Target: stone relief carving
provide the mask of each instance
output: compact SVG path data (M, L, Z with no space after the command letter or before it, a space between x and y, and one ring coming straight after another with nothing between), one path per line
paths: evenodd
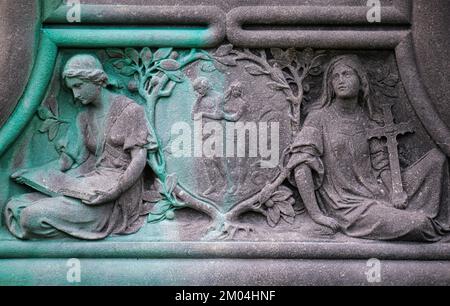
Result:
M100 239L112 234L128 234L136 232L142 225L145 220L145 209L142 197L143 182L142 173L146 163L147 150L154 150L153 136L147 128L144 109L129 98L111 93L105 87L109 79L97 58L90 55L76 55L66 63L62 76L63 81L73 94L74 99L84 105L86 109L78 115L76 119L81 138L75 143L80 145L76 150L70 151L60 146L61 157L58 163L37 168L20 170L11 177L21 183L27 184L42 192L21 195L10 200L5 208L6 225L12 234L21 239L55 237L67 235L83 239ZM58 123L57 119L49 118L51 123L50 130ZM39 116L52 117L49 113L41 110Z
M342 56L333 59L325 72L323 96L316 109L309 114L301 131L297 134L292 146L292 153L288 168L294 169L295 181L308 212L314 221L336 230L339 229L349 236L386 240L399 239L421 241L437 241L449 230L447 188L448 190L448 168L445 155L437 150L432 150L401 174L398 160L396 136L400 134L410 131L404 124L394 125L390 105L384 106L384 111L381 115L377 114L376 106L371 103L368 79L358 59L353 56ZM387 144L373 140L373 138L387 138Z
M402 169L402 147L397 147L402 135L414 132L410 123L395 121L392 109L399 97L399 77L390 63L366 61L364 66L357 56L308 48L303 50L274 48L261 50L235 48L231 45L223 45L214 50L134 49L106 49L102 63L93 55L79 54L68 59L63 70L62 81L84 108L71 122L76 122L76 132L56 141L59 126L71 123L49 109L41 108L37 116L44 121L38 132L47 133L60 155L59 160L40 167L20 170L11 175L13 179L38 191L9 199L5 212L6 225L13 235L22 239L55 237L68 235L84 239L101 239L111 234L130 234L138 231L147 220L148 226L177 218L177 212L187 208L208 215L208 227L203 230L203 239L236 239L243 232L252 237L271 235L270 228L290 228L286 235L294 239L300 216L306 214L329 235L339 232L352 237L385 240L436 241L450 231L448 216L448 168L446 156L436 148ZM251 139L243 136L244 156L233 155L193 156L181 160L165 149L173 142L167 135L170 126L184 118L188 126L213 124L213 129L200 135L201 143L211 145L210 150L218 153L217 138L227 138L226 132L230 124L254 123L258 129L256 155L251 154ZM114 76L125 86L110 83L101 63L114 67ZM260 219L243 217L250 213L262 216L269 228L265 229ZM146 164L152 180L143 182ZM260 153L261 147L272 148L270 156ZM232 133L231 144L237 145L240 137ZM107 88L107 84L122 89L121 94ZM279 137L279 148L273 152L274 140ZM265 146L261 144L261 132L265 133ZM274 122L280 123L278 127L267 126ZM82 137L74 142L74 134Z

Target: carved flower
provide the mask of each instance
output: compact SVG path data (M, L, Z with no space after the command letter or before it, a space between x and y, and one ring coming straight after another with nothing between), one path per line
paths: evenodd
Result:
M174 219L175 215L175 203L169 198L172 194L177 184L177 178L175 174L171 174L166 177L164 185L160 180L156 181L154 186L155 190L151 190L144 192L143 199L146 203L146 213L148 213L148 223L156 223L165 220L165 219L170 220Z
M56 137L58 133L61 124L65 123L69 123L68 122L57 117L49 108L42 106L38 109L38 116L43 122L39 129L39 132L44 133L48 133L48 137L49 141L53 141Z
M296 51L294 48L290 48L285 51L284 51L280 48L271 48L270 50L272 54L273 58L273 60L269 60L269 62L272 66L276 64L280 69L284 69L286 67L290 65L295 61L296 55Z
M394 67L391 67L391 64L382 63L373 60L368 62L368 74L372 89L375 93L375 95L379 95L384 97L393 98L398 98L399 95L397 86L400 80L398 73Z
M235 61L234 55L236 54L233 48L233 45L229 44L225 45L223 45L219 47L213 55L214 60L219 63L226 66L236 66L237 64L236 59Z
M293 205L295 204L295 200L292 192L288 187L284 186L280 186L271 196L264 204L264 206L266 209L267 221L270 227L274 227L278 224L281 218L290 224L293 224L295 215L296 215Z

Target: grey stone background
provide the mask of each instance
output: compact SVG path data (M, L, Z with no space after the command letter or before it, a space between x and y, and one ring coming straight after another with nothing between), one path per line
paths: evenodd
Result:
M433 101L442 115L448 126L450 126L450 0L414 0L413 17L413 36L418 66L422 77L423 82L427 88Z
M2 0L0 3L0 102L1 109L0 116L0 127L8 119L24 90L32 68L36 45L37 13L37 9L35 1L24 1Z

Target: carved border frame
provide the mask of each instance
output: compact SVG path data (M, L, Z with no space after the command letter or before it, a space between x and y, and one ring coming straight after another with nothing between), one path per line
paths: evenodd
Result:
M11 117L0 130L0 157L9 148L35 113L46 94L54 69L59 48L148 46L201 47L213 47L221 43L227 35L229 41L237 46L256 47L258 38L267 47L276 46L355 49L394 49L403 84L411 104L420 120L434 140L446 154L450 157L450 130L435 108L425 87L421 82L413 46L413 39L410 28L412 0L394 0L394 6L387 9L383 23L375 27L361 27L367 9L357 8L358 13L349 13L349 7L342 7L332 11L324 7L269 8L272 15L284 16L282 10L291 11L289 18L281 21L294 23L299 27L288 30L265 31L263 36L257 31L244 30L247 20L256 20L257 24L270 25L270 21L263 22L263 11L268 8L236 8L227 15L218 8L210 7L195 8L189 7L134 7L137 16L132 20L120 17L125 9L128 13L130 7L91 6L85 8L84 22L90 23L70 30L64 20L65 10L61 7L51 11L45 18L40 33L40 40L34 68L26 89ZM4 241L0 249L0 259L36 259L81 258L123 259L130 258L155 259L159 265L161 259L257 259L266 260L273 259L304 260L308 259L333 260L338 259L365 260L372 257L384 260L405 260L418 261L427 260L437 262L450 260L450 245L434 244L386 243L382 242L350 245L337 242L220 242L135 242L131 240L116 242L106 240L98 242L41 242ZM174 30L163 30L158 26L170 24L184 26L186 22L199 28L181 27ZM123 26L112 30L107 28L113 19L116 24L131 25L140 25L139 30ZM379 29L387 31L389 35L380 35ZM345 25L340 31L330 27ZM310 29L315 26L323 28L319 31ZM202 15L208 11L208 19ZM303 33L295 32L301 28Z
M239 7L232 10L227 14L227 38L235 47L244 45L248 48L263 47L267 46L276 47L320 48L357 49L395 48L400 40L409 29L411 22L412 2L408 0L395 0L394 5L381 8L381 22L370 24L367 20L368 8L363 6L290 6L274 8L270 7ZM252 26L271 27L271 29L257 30L247 29Z
M268 8L236 8L227 15L218 8L210 7L195 8L189 7L121 7L91 6L85 7L84 21L90 24L68 29L65 19L65 9L60 7L50 13L44 20L40 33L40 44L34 67L26 89L13 114L0 130L0 156L8 149L28 123L45 97L54 69L59 48L149 46L200 47L205 48L220 45L227 33L228 40L237 46L245 47L258 46L255 37L259 37L266 48L276 46L357 49L394 49L402 81L410 102L421 121L434 140L446 154L450 157L450 130L435 108L425 87L421 82L413 46L413 39L410 28L411 16L411 0L395 0L395 7L390 7L382 24L376 27L360 27L365 10L358 8L358 14L347 13L348 7L342 7L336 12L332 12L325 7L289 8L292 12L289 22L303 24L305 30L296 34L296 29L279 31L264 31L264 36L256 31L249 31L251 36L241 28L247 18L254 18L261 24L261 19L255 17ZM374 257L383 260L416 260L450 261L450 245L434 244L387 243L383 242L355 244L350 245L337 242L230 242L174 242L111 241L107 240L98 242L42 242L4 241L0 249L0 259L35 258L39 259L78 258L98 258L187 259L260 259L264 260L275 259L365 260ZM158 26L170 24L184 26L188 20L189 24L199 26L194 28L179 27L174 30L162 29ZM134 20L120 19L124 10L137 12ZM339 30L328 28L338 25L356 26L356 31L346 28ZM113 21L124 26L112 30L107 27ZM270 12L281 16L283 8L271 8ZM313 26L325 26L320 30L308 30ZM139 30L124 25L140 25ZM379 29L387 31L388 35L380 35ZM337 33L343 33L344 37L337 38ZM208 11L208 19L202 15ZM97 18L97 13L103 17Z

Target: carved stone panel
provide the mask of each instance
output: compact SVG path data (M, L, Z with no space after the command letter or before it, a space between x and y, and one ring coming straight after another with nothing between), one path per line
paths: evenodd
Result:
M39 249L35 256L68 257L79 242L87 248L80 257L155 258L157 248L166 260L186 256L238 258L270 258L275 264L279 258L340 260L356 266L350 259L382 258L389 260L436 260L447 265L450 254L449 182L450 130L438 108L425 87L415 59L411 29L411 1L385 1L380 22L368 22L370 8L359 1L316 1L294 1L273 7L250 3L245 7L230 2L200 1L181 7L172 2L156 7L140 1L127 1L122 7L100 0L81 5L81 22L68 22L68 16L77 17L77 8L42 0L39 46L29 84L14 110L0 130L0 205L2 216L0 235L0 258L30 257L34 246ZM51 249L54 240L67 246L67 253ZM107 253L111 243L119 253ZM23 246L23 251L12 251L17 245Z

